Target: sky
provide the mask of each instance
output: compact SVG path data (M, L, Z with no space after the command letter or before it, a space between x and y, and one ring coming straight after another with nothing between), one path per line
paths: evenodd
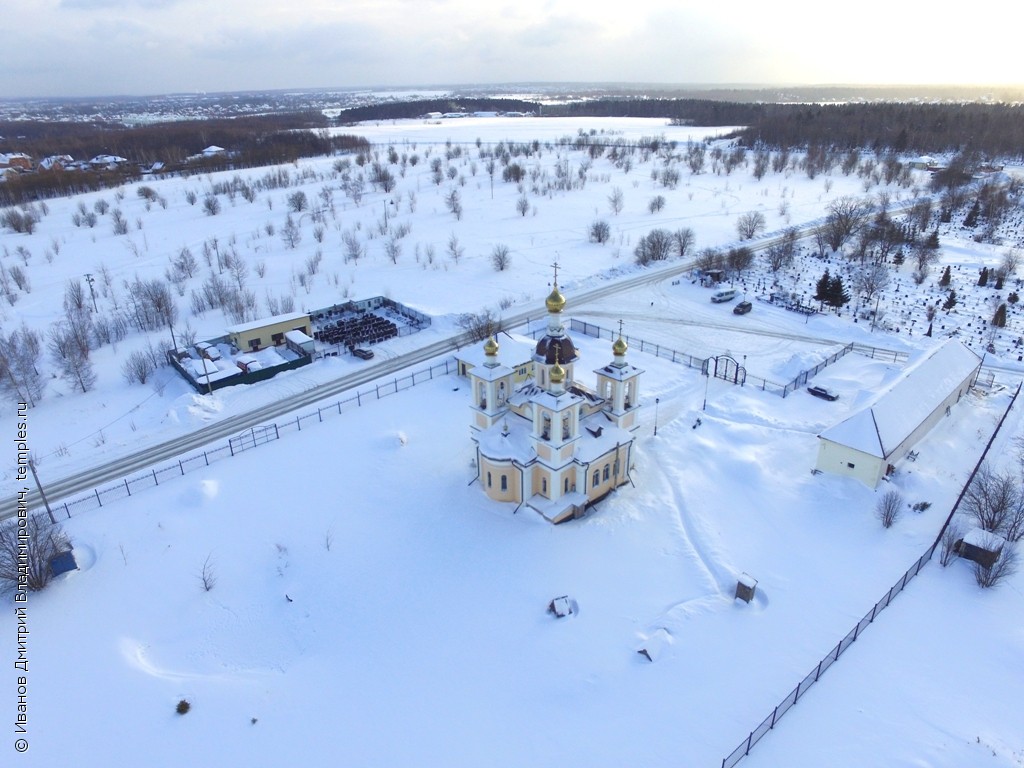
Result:
M602 0L522 0L481 3L476 0L314 0L296 4L257 0L34 0L30 3L0 0L8 34L0 53L0 97L132 95L274 89L577 81L709 84L1020 84L1024 77L1012 43L1000 34L1020 13L995 0L978 0L949 19L883 0L862 0L855 10L800 0L780 0L770 6L743 0L725 5L691 0L650 0L640 5Z

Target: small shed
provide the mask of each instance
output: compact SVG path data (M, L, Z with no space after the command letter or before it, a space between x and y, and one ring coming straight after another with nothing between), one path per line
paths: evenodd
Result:
M78 570L78 566L72 548L52 556L49 565L52 578L71 571Z
M991 568L998 560L1006 542L1003 537L995 533L977 527L972 529L961 539L955 543L954 549L962 558L973 561L986 568Z
M302 331L295 330L285 332L285 340L287 347L297 354L302 355L313 355L315 344L314 339Z
M735 595L735 599L741 599L748 604L752 601L756 593L757 580L745 573L743 573L738 577Z

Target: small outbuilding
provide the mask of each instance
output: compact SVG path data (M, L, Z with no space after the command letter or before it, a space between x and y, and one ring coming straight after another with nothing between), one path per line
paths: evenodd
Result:
M963 538L955 542L954 550L960 557L974 562L986 568L991 568L998 560L1006 543L1005 539L1000 535L983 529L978 526L969 531Z

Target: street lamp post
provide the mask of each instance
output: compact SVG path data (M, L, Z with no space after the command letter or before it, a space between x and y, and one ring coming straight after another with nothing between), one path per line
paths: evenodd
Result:
M654 432L654 436L658 435L657 434L658 424L658 406L660 402L660 398L655 399L656 408L655 415Z

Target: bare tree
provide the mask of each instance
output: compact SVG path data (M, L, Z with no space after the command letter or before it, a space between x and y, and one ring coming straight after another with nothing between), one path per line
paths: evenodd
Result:
M0 389L10 397L34 407L41 398L45 382L38 368L38 360L41 353L42 342L39 333L29 328L24 322L21 327L8 335L0 333Z
M742 246L737 248L733 248L728 251L726 258L727 265L731 271L738 275L749 269L754 259L754 253L749 247Z
M645 266L655 261L667 260L671 252L673 241L671 233L663 229L654 229L639 240L634 250L635 262L641 266Z
M219 200L215 194L209 194L204 198L203 205L203 209L207 216L215 216L221 212L221 205Z
M884 528L890 528L898 518L905 504L904 499L901 493L893 488L884 493L877 503L875 512L876 516L881 522Z
M88 354L84 353L75 339L75 335L66 325L63 320L51 326L48 336L48 345L52 359L60 369L62 377L73 386L79 389L84 393L90 390L95 384L96 376Z
M359 260L365 253L365 248L363 244L355 233L350 231L345 231L342 236L342 241L344 248L344 259L346 262L351 261L357 264Z
M997 586L1003 581L1017 572L1018 568L1018 554L1014 545L1007 543L1003 547L999 557L991 567L987 567L979 563L974 564L974 574L976 582L981 588L989 588Z
M618 215L623 210L624 202L624 196L622 190L618 187L613 187L611 192L608 197L609 206L614 215Z
M859 230L870 208L870 204L847 195L832 202L828 206L828 211L824 225L825 238L827 243L834 252L838 251L846 241Z
M491 254L491 263L495 270L500 272L506 270L510 265L510 251L507 245L500 244L493 247Z
M681 259L686 257L695 244L695 236L694 231L690 228L683 228L673 232L673 239L677 252L677 256Z
M460 316L457 322L458 326L466 331L471 342L483 341L499 331L500 326L491 310L485 310L479 314L467 313Z
M287 215L285 224L280 231L281 238L285 245L289 249L295 249L301 241L302 238L300 229L290 214Z
M1008 538L1007 533L1013 533L1015 542L1024 532L1024 500L1018 479L1010 472L997 472L984 462L964 494L962 503L965 513L973 517L978 525L985 530L1003 535Z
M516 205L516 209L523 218L528 213L530 208L530 204L528 199L524 194L517 199Z
M610 228L607 221L599 220L592 223L589 229L589 241L600 244L604 244L610 237Z
M765 230L766 226L766 221L765 216L760 212L756 211L752 211L741 215L738 219L736 224L738 236L742 240L752 239Z
M23 591L39 591L47 586L52 577L51 562L55 556L71 549L70 541L60 526L52 522L45 515L32 515L26 518L11 518L0 524L0 591L11 593Z
M885 265L872 263L862 266L854 275L853 285L856 292L863 296L866 302L871 302L876 295L887 287L891 277L889 268Z
M951 521L942 532L941 541L940 560L940 564L944 567L948 566L957 556L956 547L957 542L961 540L964 532L962 526L955 521Z
M213 565L212 558L212 554L209 554L203 563L198 577L200 580L204 591L208 592L212 590L217 583L217 579Z
M457 236L452 232L447 243L447 252L452 259L457 265L464 254L464 247L460 245Z
M453 188L445 195L444 200L445 204L448 210L455 216L456 220L461 220L463 212L460 193L459 193L458 189Z
M136 383L145 384L154 371L155 367L149 355L139 350L135 350L129 354L122 366L122 375L129 384Z

